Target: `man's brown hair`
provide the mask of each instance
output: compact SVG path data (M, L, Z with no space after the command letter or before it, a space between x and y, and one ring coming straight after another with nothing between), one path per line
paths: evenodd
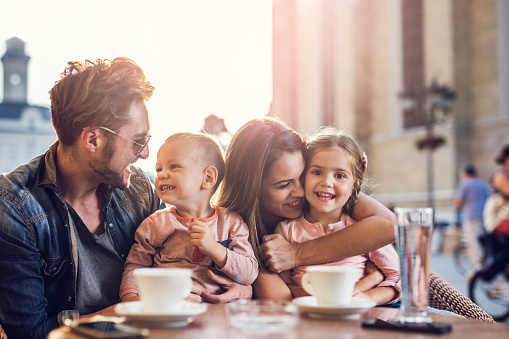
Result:
M52 121L60 143L67 146L73 145L83 129L87 127L103 126L113 130L117 130L129 122L131 118L128 114L133 106L140 101L145 101L151 98L154 88L146 78L142 69L133 61L125 57L118 57L113 60L101 59L94 61L87 60L83 63L75 61L69 62L67 67L61 75L61 79L56 82L50 92Z

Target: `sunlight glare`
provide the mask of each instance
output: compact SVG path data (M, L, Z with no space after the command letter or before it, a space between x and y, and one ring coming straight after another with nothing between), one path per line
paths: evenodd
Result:
M268 114L272 97L272 1L220 0L196 0L192 1L166 0L143 1L139 0L75 0L0 0L0 54L4 53L5 41L16 36L26 42L26 53L31 57L28 74L29 83L28 100L29 104L49 106L49 90L67 65L67 61L128 56L143 68L147 77L156 88L153 99L147 103L150 113L152 139L150 158L139 163L141 167L152 169L158 148L169 135L178 131L199 131L203 126L205 118L212 113L224 119L228 130L233 133L248 120ZM0 75L3 79L3 68Z

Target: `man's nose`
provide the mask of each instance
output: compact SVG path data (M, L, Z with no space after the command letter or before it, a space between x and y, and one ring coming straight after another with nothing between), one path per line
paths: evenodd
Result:
M149 145L146 145L146 146L139 155L139 158L143 159L147 159L149 156Z

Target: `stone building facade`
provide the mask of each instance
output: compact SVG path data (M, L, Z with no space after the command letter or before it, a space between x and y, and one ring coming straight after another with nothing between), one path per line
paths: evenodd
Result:
M51 120L50 110L46 107L30 105L27 100L28 76L28 64L30 57L25 54L25 43L16 36L6 41L6 50L1 59L3 64L3 100L0 104L0 173L11 171L17 166L46 151L49 145L57 139Z
M369 157L369 174L376 184L374 196L388 206L428 206L430 175L433 183L433 202L438 214L451 216L454 191L458 180L458 171L464 163L472 163L478 168L479 176L487 180L495 166L494 157L504 143L509 141L509 2L505 0L365 0L361 1L339 0L310 1L306 0L274 0L273 13L273 54L274 92L270 115L279 117L304 135L312 133L320 126L333 125L346 130L358 138ZM434 134L445 139L445 145L436 149L432 156L432 168L428 169L427 152L416 149L416 142L424 137L426 129L422 123L410 121L404 110L400 96L409 83L426 88L434 81L450 86L457 92L452 112L432 126ZM425 103L421 114L428 114Z

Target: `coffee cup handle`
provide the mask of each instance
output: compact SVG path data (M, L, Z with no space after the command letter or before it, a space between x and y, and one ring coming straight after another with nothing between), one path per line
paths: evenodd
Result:
M188 279L192 281L181 291L185 292L183 294L184 298L186 298L191 294L193 290L193 286L194 284L191 277Z
M304 273L304 275L302 277L302 286L303 288L308 294L313 295L314 295L314 291L313 290L309 273Z
M192 291L192 288L193 284L192 284L188 287L187 292L185 295L186 299Z

